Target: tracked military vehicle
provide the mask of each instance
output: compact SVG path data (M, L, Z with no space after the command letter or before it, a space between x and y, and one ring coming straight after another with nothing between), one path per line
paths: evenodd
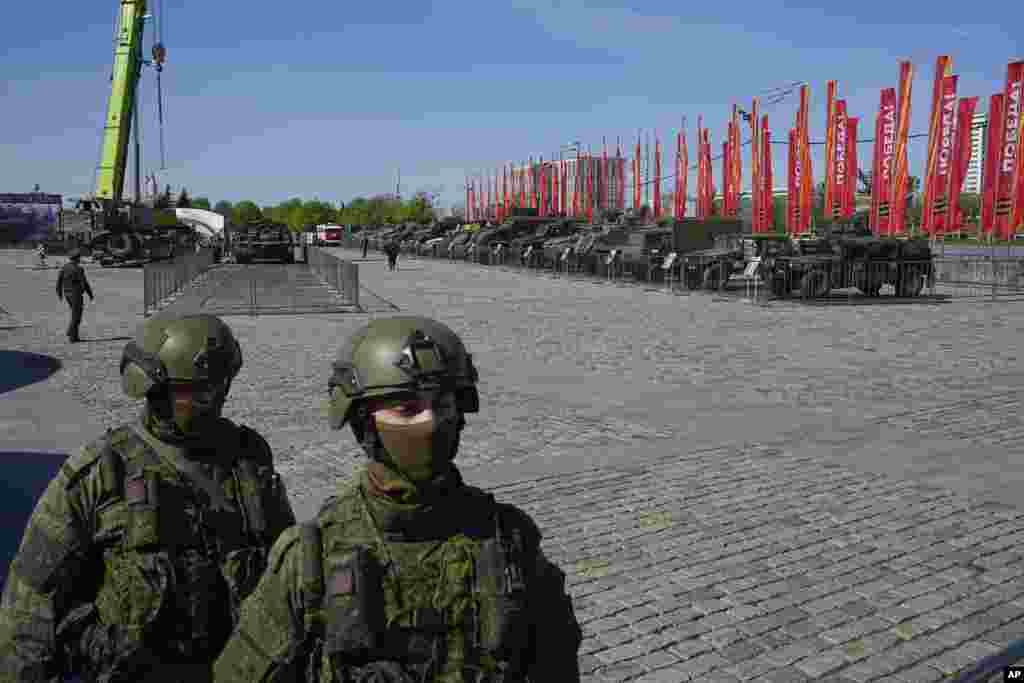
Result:
M764 273L773 294L784 297L797 293L804 298L818 298L826 296L833 290L853 288L870 297L878 296L885 285L890 285L897 297L914 297L919 295L927 283L934 283L935 271L931 249L926 241L920 239L876 238L863 224L826 226L817 236L794 240L792 250L788 253L774 255L764 263Z
M232 252L237 263L250 263L255 260L274 261L288 264L294 262L293 237L291 232L286 225L277 223L260 223L233 229L232 240Z

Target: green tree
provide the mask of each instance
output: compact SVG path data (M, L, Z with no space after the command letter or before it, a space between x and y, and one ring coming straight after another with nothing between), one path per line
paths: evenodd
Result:
M175 206L179 208L191 208L192 204L187 189L183 187L176 200Z
M211 205L210 200L206 197L198 197L191 200L191 204L192 208L202 209L207 210L211 210Z
M167 185L163 193L159 194L154 201L154 208L159 209L167 209L171 207L172 199L172 194L170 185Z
M243 225L249 223L258 222L264 218L260 209L255 202L248 200L244 200L237 203L233 209L233 222L238 225Z
M231 219L233 216L233 206L231 202L226 200L220 200L214 205L213 211L223 216L227 219Z

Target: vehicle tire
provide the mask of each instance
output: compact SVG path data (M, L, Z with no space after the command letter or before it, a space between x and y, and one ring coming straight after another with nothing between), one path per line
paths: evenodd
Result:
M723 287L728 278L728 271L723 264L712 264L705 269L702 276L702 286L705 290L716 291Z
M897 290L897 295L901 297L915 297L921 294L924 284L924 278L920 268L913 266L908 266L902 271L900 280Z
M785 277L779 276L774 276L769 280L769 285L772 295L778 298L785 298L789 296L790 292L790 288Z
M821 270L811 270L803 275L800 282L800 290L802 298L820 298L826 296L829 292L831 288L827 273Z
M699 289L702 283L702 275L701 271L684 268L684 284L688 290L694 290Z
M136 241L133 235L126 233L113 236L108 243L108 249L110 254L115 257L126 257L131 254L136 246Z

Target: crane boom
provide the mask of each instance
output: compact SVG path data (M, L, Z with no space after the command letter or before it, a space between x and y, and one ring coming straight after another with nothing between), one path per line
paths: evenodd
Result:
M112 76L112 82L104 131L102 153L97 179L96 198L110 207L115 207L121 203L126 172L129 140L136 99L135 95L142 68L142 45L146 0L120 0L119 27Z

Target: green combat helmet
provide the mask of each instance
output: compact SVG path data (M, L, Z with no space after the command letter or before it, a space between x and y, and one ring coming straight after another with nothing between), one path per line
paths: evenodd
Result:
M450 328L432 319L414 316L401 316L374 320L355 332L339 350L329 382L328 418L331 428L338 429L349 423L356 438L372 460L386 464L417 484L429 480L453 460L457 452L460 433L465 424L462 414L479 412L479 401L476 385L478 376L470 355L460 339ZM414 419L392 428L372 418L373 410L418 400L431 408L430 419L417 423Z
M152 318L140 327L134 339L125 346L120 366L123 391L132 398L147 398L148 407L147 425L161 440L180 441L197 437L219 417L232 382L242 366L241 348L226 323L213 315L191 315L173 319Z

